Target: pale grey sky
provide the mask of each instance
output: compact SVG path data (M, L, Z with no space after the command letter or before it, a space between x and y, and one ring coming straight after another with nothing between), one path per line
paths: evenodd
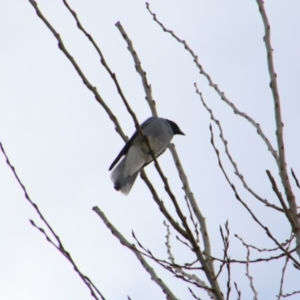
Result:
M129 196L125 197L113 189L108 168L123 144L108 116L86 88L70 63L59 49L53 36L37 16L28 1L4 1L0 2L0 139L32 199L37 204L60 237L83 273L90 277L107 299L141 299L145 300L164 299L164 295L142 268L133 254L119 243L91 209L97 204L117 228L130 240L132 229L146 247L162 258L166 258L164 220L142 180L138 178ZM211 234L214 255L221 256L223 247L219 234L219 227L229 218L232 237L231 257L245 259L246 251L233 236L236 232L248 242L260 247L275 247L236 200L218 167L217 160L210 143L209 125L210 120L192 86L196 81L207 103L214 109L216 117L223 122L223 128L232 153L249 184L261 195L278 204L265 174L265 169L270 169L278 181L275 162L253 128L229 109L220 99L198 72L189 54L169 35L163 32L148 13L143 1L70 1L84 26L93 36L102 50L108 63L117 75L125 94L140 122L150 116L142 85L124 41L114 24L120 20L133 43L151 84L159 115L175 121L185 133L186 137L176 136L173 140ZM149 1L152 9L164 24L187 42L198 56L201 64L232 102L259 122L271 141L275 145L273 105L269 84L261 18L255 0L201 1ZM91 299L89 292L67 261L29 223L29 218L44 226L26 199L1 154L0 161L0 300L38 300ZM267 0L265 5L271 25L276 70L278 77L284 122L285 138L288 163L300 175L299 111L300 77L300 1ZM126 134L130 136L134 130L134 125L94 49L78 29L72 17L60 0L37 1L43 13L61 35L68 49L118 118ZM231 178L246 201L281 242L289 236L288 223L280 214L265 208L244 192L228 163L225 163ZM275 299L278 292L282 263L254 265L251 269L260 299ZM184 200L180 182L169 151L158 159L182 205ZM157 268L158 273L180 299L192 299L187 289L161 268ZM238 266L233 269L233 275L243 292L243 299L253 299L245 274L245 269ZM172 207L154 167L149 165L146 170L167 206ZM296 289L300 274L290 267L286 282L286 292ZM187 259L186 250L174 243L174 251L184 263ZM199 291L199 296L207 300L207 295ZM217 142L223 156L223 145Z

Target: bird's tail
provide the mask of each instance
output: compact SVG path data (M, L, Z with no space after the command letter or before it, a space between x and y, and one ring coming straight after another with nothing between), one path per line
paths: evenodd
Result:
M111 174L111 179L114 184L114 188L118 191L121 191L124 195L128 195L136 179L139 172L140 171L138 171L131 175L124 175L125 159L124 157L123 159L117 166L113 171Z

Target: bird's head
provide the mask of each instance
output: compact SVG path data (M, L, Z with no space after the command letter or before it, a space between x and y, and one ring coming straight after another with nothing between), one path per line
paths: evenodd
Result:
M170 125L172 129L173 133L173 135L179 134L180 135L185 135L180 129L178 125L174 122L170 120L167 120L167 121Z

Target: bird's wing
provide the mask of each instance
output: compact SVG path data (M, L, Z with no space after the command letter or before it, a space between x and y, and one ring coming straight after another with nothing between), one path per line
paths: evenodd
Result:
M130 176L139 171L144 165L147 161L149 155L147 154L139 147L132 145L128 151L128 152L125 158L125 164L123 172L124 177Z
M129 149L137 135L137 131L135 131L131 138L128 140L118 155L112 163L110 167L109 166L109 171L111 171L115 166L121 158L122 156L126 155ZM141 124L141 127L142 129L150 123L154 118L155 117L150 117Z
M112 163L110 167L109 166L109 171L111 171L119 161L121 158L123 156L127 154L128 150L137 134L136 132L135 132L132 137L128 140L118 155Z

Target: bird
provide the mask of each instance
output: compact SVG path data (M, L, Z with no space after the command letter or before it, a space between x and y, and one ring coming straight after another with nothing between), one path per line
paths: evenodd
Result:
M135 181L140 170L153 161L153 157L145 140L139 132L135 131L131 138L127 142L110 166L109 171L113 170L111 174L111 179L116 190L121 192L125 195L128 195ZM150 117L143 122L140 126L144 134L148 139L152 152L157 159L166 149L170 143L174 135L185 135L176 123L170 120L158 117ZM116 165L120 160L120 164Z

